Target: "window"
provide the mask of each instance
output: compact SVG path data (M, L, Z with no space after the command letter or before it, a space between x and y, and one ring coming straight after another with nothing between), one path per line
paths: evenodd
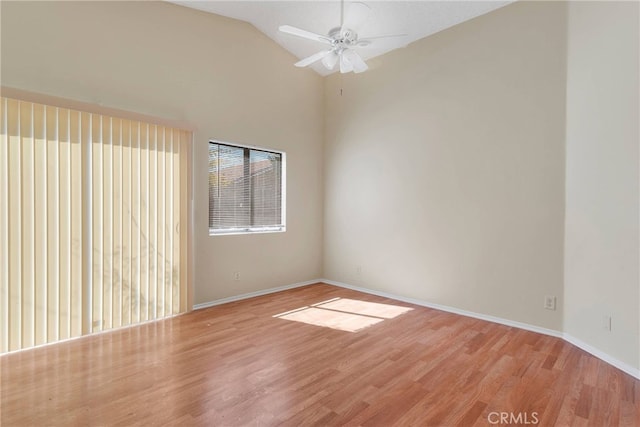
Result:
M209 235L285 231L285 192L284 188L285 160L285 153L210 141L209 146Z

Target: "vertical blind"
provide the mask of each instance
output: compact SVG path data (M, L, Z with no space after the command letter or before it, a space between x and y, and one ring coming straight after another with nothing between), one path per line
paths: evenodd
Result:
M172 315L187 310L188 203L189 193L188 166L191 136L190 132L156 125L0 97L0 350L6 352Z
M210 142L209 147L209 226L211 234L254 231L279 231L284 229L283 200L283 154L269 151L218 143Z

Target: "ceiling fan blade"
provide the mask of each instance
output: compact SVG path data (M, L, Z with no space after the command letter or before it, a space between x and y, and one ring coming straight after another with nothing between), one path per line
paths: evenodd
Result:
M323 64L327 69L332 70L334 69L339 59L339 55L334 51L332 51L321 60Z
M331 50L326 50L328 51L322 51L303 59L293 64L297 67L305 67L319 60L324 58L332 52Z
M320 42L322 43L331 44L332 40L328 37L287 25L283 25L279 27L279 31L288 34L308 39Z
M365 61L361 57L358 53L352 50L347 50L343 52L343 56L346 56L347 59L352 66L354 73L360 73L369 69Z
M344 21L342 26L343 30L345 28L357 31L360 26L367 20L371 13L370 7L363 3L355 2L350 4L345 14Z
M400 47L396 44L398 43L398 38L409 36L406 34L394 34L392 35L387 35L370 37L362 38L357 41L356 46L360 48L369 47L374 47L379 48L387 46L392 47Z
M340 73L347 73L353 71L353 66L348 59L343 53L340 57L339 61Z

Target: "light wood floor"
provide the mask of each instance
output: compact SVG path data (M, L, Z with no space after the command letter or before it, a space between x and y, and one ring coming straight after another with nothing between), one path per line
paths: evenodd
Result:
M560 339L326 285L319 284L197 311L172 319L8 355L1 356L1 426L44 425L182 425L243 426L248 425L483 426L499 420L500 412L520 414L520 425L537 421L539 426L640 426L640 382ZM412 310L353 333L307 324L272 316L334 298L345 298L408 307ZM345 310L334 310L340 317Z

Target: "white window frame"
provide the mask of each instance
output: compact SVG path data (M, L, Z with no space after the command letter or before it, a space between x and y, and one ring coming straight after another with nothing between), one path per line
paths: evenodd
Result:
M233 143L215 139L210 139L207 144L218 144L245 149L263 151L281 155L281 212L282 226L270 227L245 227L222 229L214 229L209 227L209 236L218 236L241 235L254 234L277 233L282 233L286 232L286 198L287 188L286 184L287 180L286 165L286 152L280 150L252 145ZM207 189L209 189L209 181L207 178ZM210 219L207 215L208 225Z

